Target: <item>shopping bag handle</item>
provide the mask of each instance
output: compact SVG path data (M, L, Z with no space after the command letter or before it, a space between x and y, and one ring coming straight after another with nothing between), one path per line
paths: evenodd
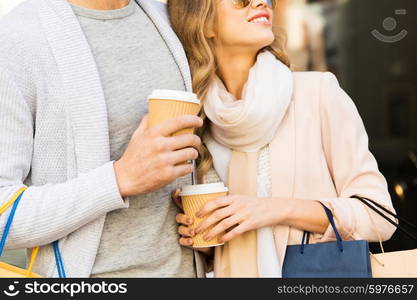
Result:
M0 208L0 217L11 205L12 208L5 226L4 232L0 241L0 256L2 255L10 228L19 202L23 194L27 187L22 187L4 204ZM33 266L37 256L39 248L37 247L33 249L28 269L27 270L27 277L31 277Z
M53 242L53 246L56 263L57 268L59 277L62 278L66 278L66 275L64 267L63 262L60 251L58 243L58 241L54 241L56 242Z
M0 241L0 256L2 255L12 222L14 218L15 212L20 201L24 193L27 188L26 187L22 187L4 204L0 208L0 216L12 205L12 208L8 217L3 234ZM66 275L61 255L59 248L58 241L55 241L53 244L54 251L57 269L58 269L58 273L60 278L66 278ZM39 251L39 247L35 247L32 251L31 257L27 271L27 277L29 277L32 272L33 266Z
M15 213L16 209L21 198L26 188L20 188L19 191L14 194L11 199L6 202L0 209L0 215L4 213L11 205L13 205L6 223L4 231L2 237L0 241L0 256L2 255L4 247L5 247L6 240L9 233L10 229Z
M27 189L26 187L22 187L14 194L13 195L9 200L0 207L0 216L11 206L12 206L19 196Z
M330 209L325 206L324 204L319 201L318 201L323 207L330 224L332 227L335 233L337 245L341 253L342 251L343 253L343 246L342 239L337 229L335 224L333 215ZM310 233L306 231L304 231L301 245L300 250L301 254L305 253L304 252L304 248L306 243L308 244L309 239L309 235Z
M386 213L403 222L403 225L406 225L415 230L417 230L417 226L412 223L409 221L393 213L384 207L382 205L371 199L357 195L354 195L350 198L354 198L360 201L371 209L384 219L391 224L396 227L410 238L416 241L417 241L417 236L412 233L403 226L400 225L393 221L386 215L383 213Z

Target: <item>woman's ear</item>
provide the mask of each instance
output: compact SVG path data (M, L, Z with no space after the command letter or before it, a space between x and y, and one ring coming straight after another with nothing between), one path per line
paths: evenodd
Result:
M209 38L214 38L216 36L213 22L210 22L207 26L204 33L205 33L205 37L211 39Z

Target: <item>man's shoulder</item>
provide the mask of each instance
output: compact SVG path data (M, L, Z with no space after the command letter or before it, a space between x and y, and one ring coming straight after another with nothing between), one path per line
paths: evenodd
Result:
M11 42L29 42L34 39L38 38L41 33L40 30L41 27L39 15L39 4L40 0L27 0L15 8L9 13L0 19L0 46Z
M35 53L36 49L40 48L45 37L43 33L39 15L39 2L42 0L27 0L18 6L9 13L0 19L0 61L5 60L11 64L14 58L19 59L23 57L27 58Z

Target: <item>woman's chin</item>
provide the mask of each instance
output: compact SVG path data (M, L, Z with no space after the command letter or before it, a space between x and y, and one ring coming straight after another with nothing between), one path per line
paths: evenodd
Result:
M257 53L258 52L266 47L270 46L273 43L274 39L267 39L265 40L261 40L256 42L258 43L252 43L250 46L250 48L254 49Z
M262 49L270 45L274 42L275 38L273 35L265 34L262 36L263 35L258 35L255 37L249 40L248 41L249 44L255 48Z

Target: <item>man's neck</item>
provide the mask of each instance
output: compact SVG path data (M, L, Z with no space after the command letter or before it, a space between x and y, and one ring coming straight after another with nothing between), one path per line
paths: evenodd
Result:
M124 7L128 5L129 1L129 0L68 0L68 2L72 4L90 9L101 10L110 10L119 9Z

